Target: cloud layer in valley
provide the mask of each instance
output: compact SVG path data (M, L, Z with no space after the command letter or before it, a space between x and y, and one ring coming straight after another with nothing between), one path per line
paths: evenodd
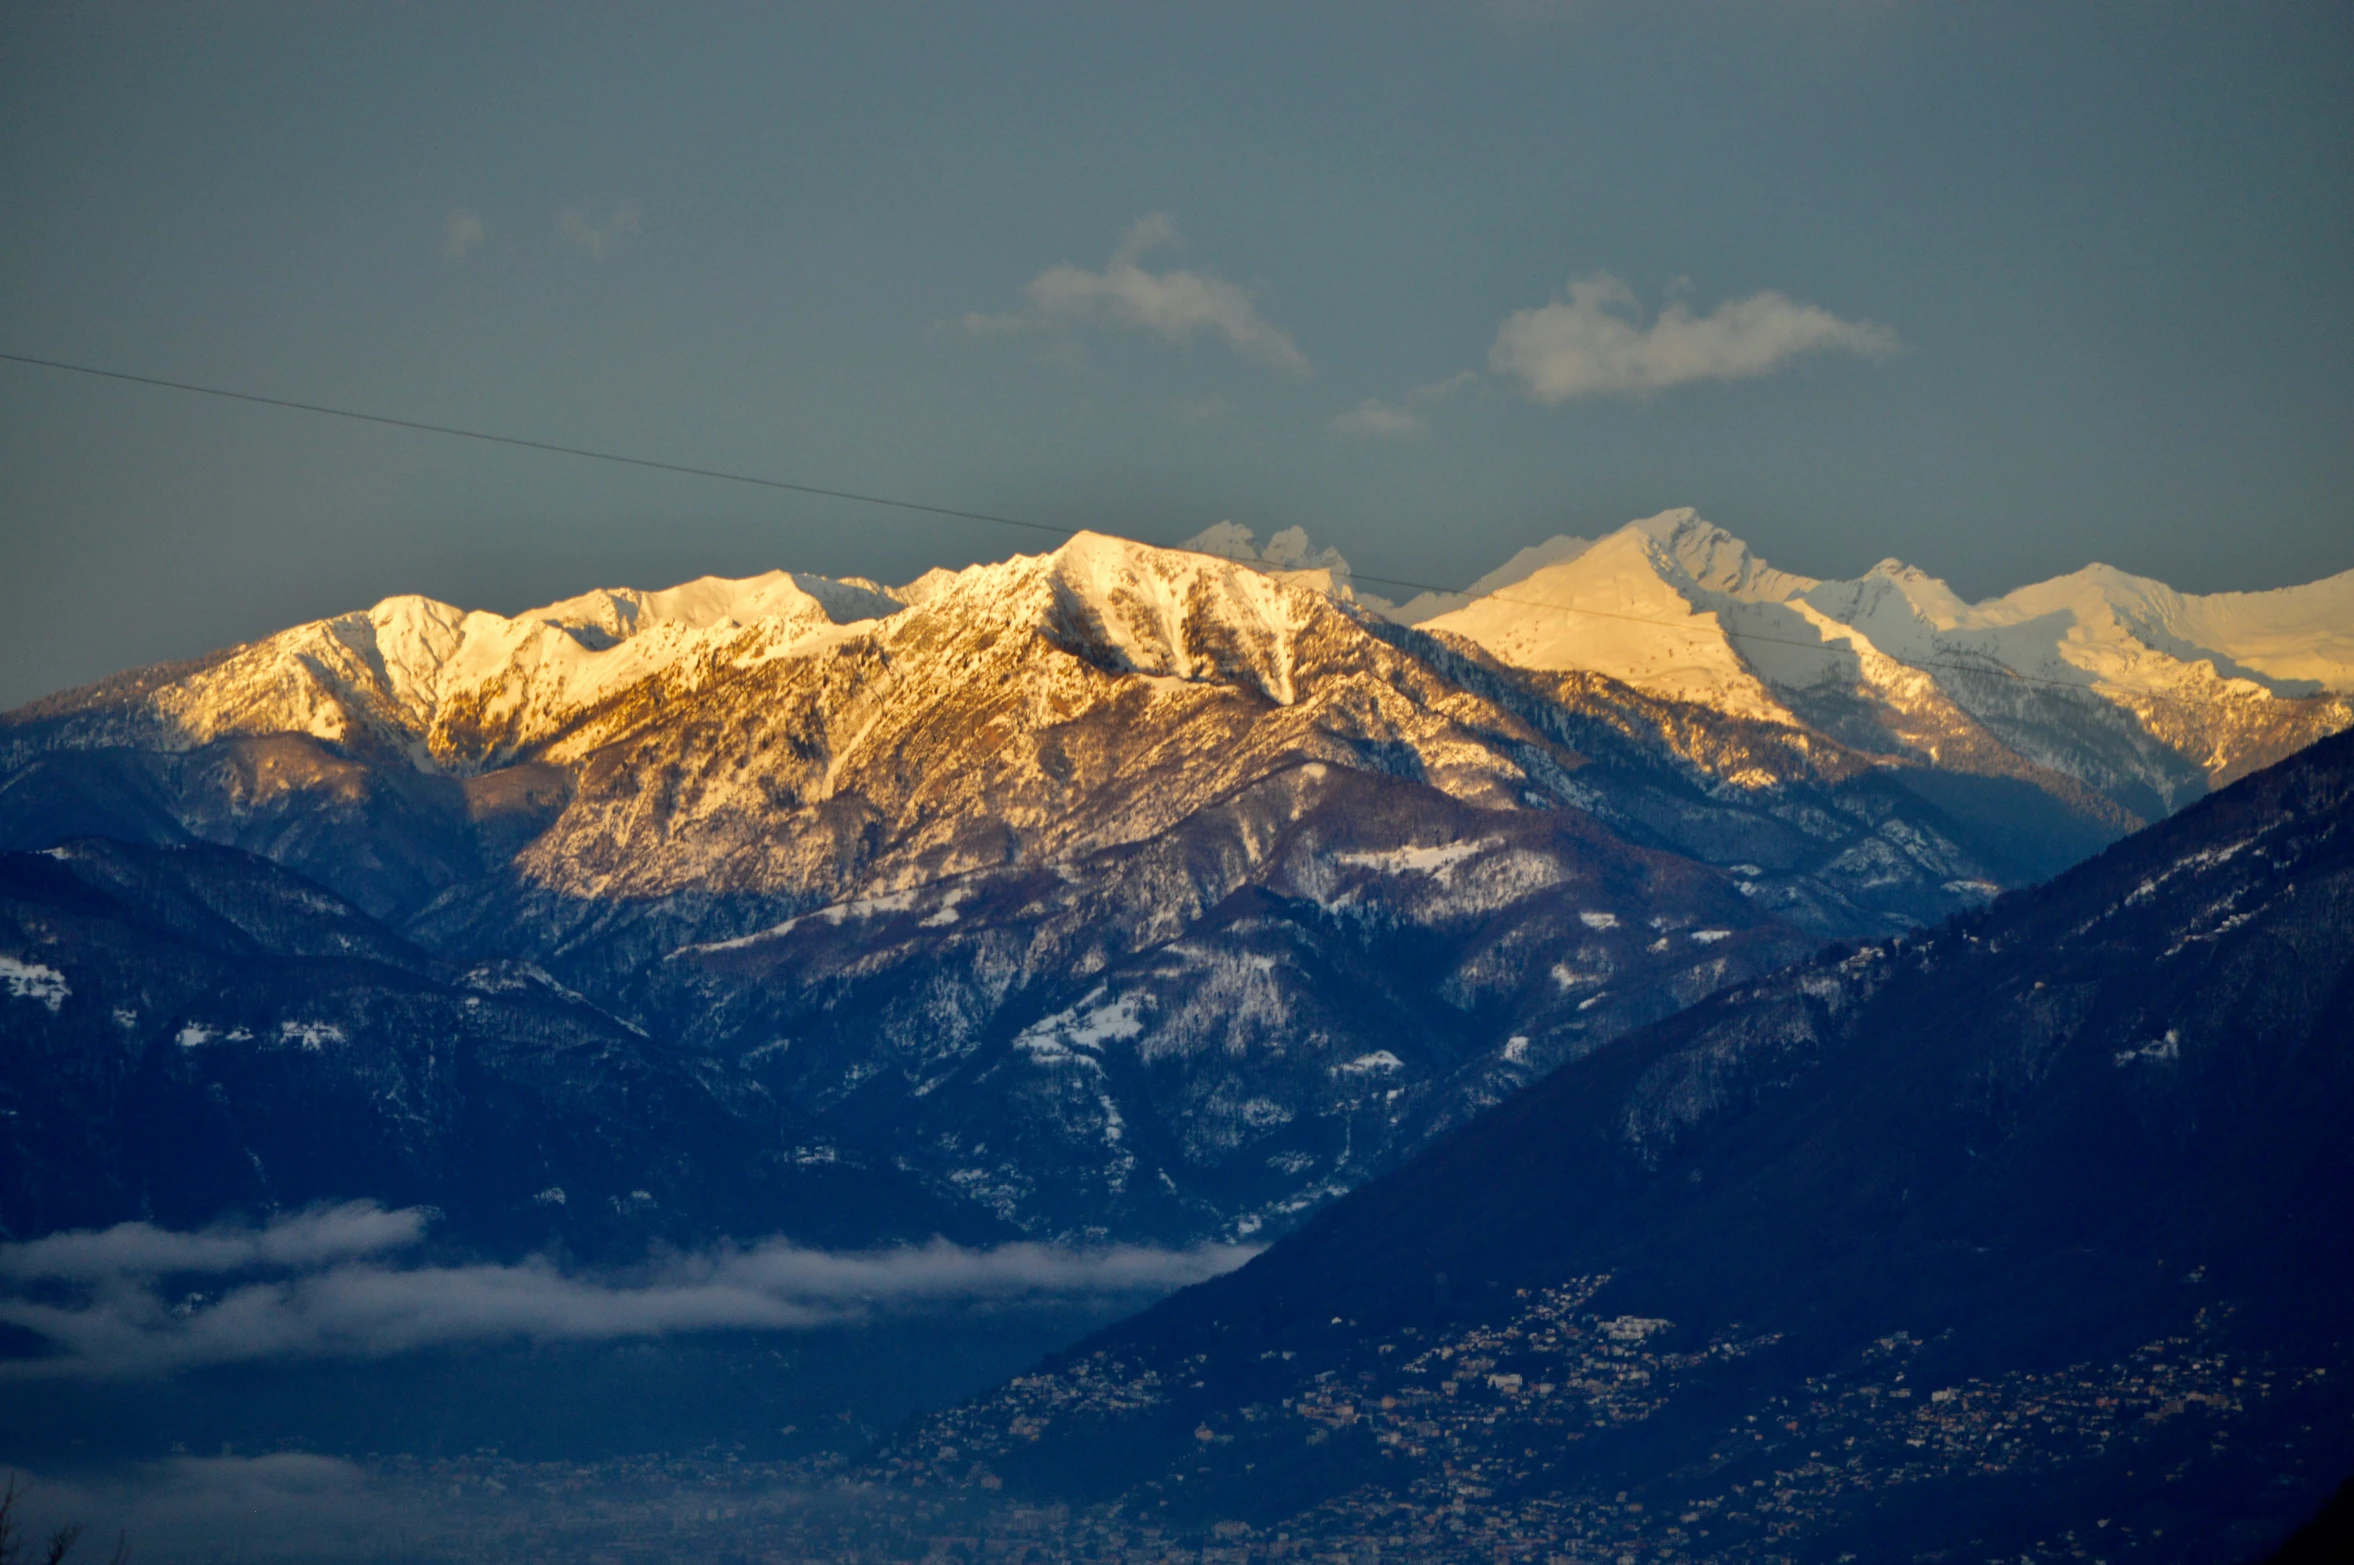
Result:
M1207 332L1246 357L1290 373L1307 374L1309 362L1289 334L1263 318L1246 290L1207 272L1178 269L1151 272L1141 263L1149 253L1183 242L1174 221L1165 214L1151 214L1130 225L1103 270L1093 271L1065 262L1046 268L1028 284L1029 309L1007 314L971 313L962 320L966 330L986 334L1059 327L1103 327L1143 330L1183 346Z
M54 1376L153 1375L200 1365L271 1359L378 1356L445 1344L494 1340L583 1341L726 1329L806 1330L889 1310L915 1310L1021 1299L1157 1295L1230 1269L1255 1253L1247 1247L1211 1246L1175 1251L1133 1245L1075 1249L1029 1243L974 1250L946 1243L858 1253L815 1252L777 1239L658 1257L624 1275L580 1275L539 1257L514 1264L403 1265L398 1256L424 1238L425 1214L362 1202L281 1217L260 1228L223 1226L185 1234L138 1222L0 1247L0 1322L33 1332L50 1344L49 1355L0 1363L0 1374Z
M1532 398L1550 404L1596 395L1642 395L1697 381L1746 379L1770 373L1800 355L1829 350L1884 357L1900 346L1894 332L1877 325L1846 320L1772 290L1721 303L1706 315L1696 315L1681 302L1670 303L1646 326L1636 294L1614 276L1598 274L1570 282L1567 299L1512 313L1501 325L1489 352L1490 369L1520 382Z

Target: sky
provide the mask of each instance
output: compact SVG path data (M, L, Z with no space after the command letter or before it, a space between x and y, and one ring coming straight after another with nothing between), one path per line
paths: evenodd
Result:
M2278 586L2354 568L2354 8L2331 6L1494 3L1111 6L5 6L0 27L0 351L1175 543L1217 522L1306 530L1370 575L1458 585L1530 543L1692 504L1788 570L1847 577L1897 555L1980 597L2099 560L2201 592ZM895 579L1041 546L1037 535L0 365L0 707L123 667L196 653L407 591L507 613L587 589L784 568Z

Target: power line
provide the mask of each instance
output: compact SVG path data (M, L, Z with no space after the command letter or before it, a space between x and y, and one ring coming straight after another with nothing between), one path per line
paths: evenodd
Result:
M1084 529L640 456L478 430L0 351L1 361L127 383L485 443L876 506L939 517L1011 527L1068 538ZM1883 652L1890 662L1917 671L2000 675L2015 682L2076 691L2086 688L2071 681L2028 675L2001 665L1900 659ZM1560 613L1690 631L1689 623L1494 593L1480 597ZM1782 646L1835 656L1838 649L1824 641L1806 641L1731 628L1719 617L1719 628L1731 640ZM1447 597L1469 597L1465 592L1428 583L1368 574L1350 570L1351 580ZM2138 698L2160 704L2192 704L2179 698L2148 692Z
M898 509L1069 536L1077 529L723 470L372 413L5 352L0 352L0 360L153 387L536 451Z

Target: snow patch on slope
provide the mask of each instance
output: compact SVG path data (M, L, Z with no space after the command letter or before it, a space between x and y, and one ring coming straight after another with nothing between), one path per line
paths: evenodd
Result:
M1454 868L1469 858L1498 845L1499 838L1430 847L1408 847L1383 851L1346 852L1337 856L1337 862L1347 866L1371 868L1385 874L1422 873L1441 880L1451 879Z
M0 984L4 984L10 997L27 1000L42 1005L54 1015L60 1010L65 999L70 998L71 990L62 972L45 964L0 954Z
M1072 1007L1039 1020L1016 1036L1012 1043L1037 1065L1053 1067L1075 1065L1100 1072L1099 1056L1106 1044L1129 1041L1143 1034L1145 997L1133 992L1107 1000L1107 988L1100 985Z

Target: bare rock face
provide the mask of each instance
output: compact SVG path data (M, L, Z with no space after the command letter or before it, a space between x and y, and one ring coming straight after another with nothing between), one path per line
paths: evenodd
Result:
M215 655L53 697L0 718L0 844L34 850L73 836L235 846L302 873L447 962L528 962L616 1019L729 1071L984 1221L1033 1233L1191 1237L1269 1233L1561 1061L1836 936L1884 936L2049 874L2114 838L2137 818L2082 759L2088 722L2117 724L2127 750L2172 744L2113 703L2051 709L2066 739L2038 751L1951 676L1930 680L1850 636L1826 655L1865 659L1870 691L1767 666L1733 641L1682 656L1750 611L1877 625L1865 608L1804 609L1829 588L1770 570L1692 518L1621 539L1616 579L1680 594L1659 678L1540 652L1512 584L1415 628L1378 616L1350 595L1344 564L1295 549L1249 562L1083 534L1052 553L929 576L900 590L793 574L591 594L508 619L407 597ZM1535 559L1539 576L1595 562L1558 548Z

